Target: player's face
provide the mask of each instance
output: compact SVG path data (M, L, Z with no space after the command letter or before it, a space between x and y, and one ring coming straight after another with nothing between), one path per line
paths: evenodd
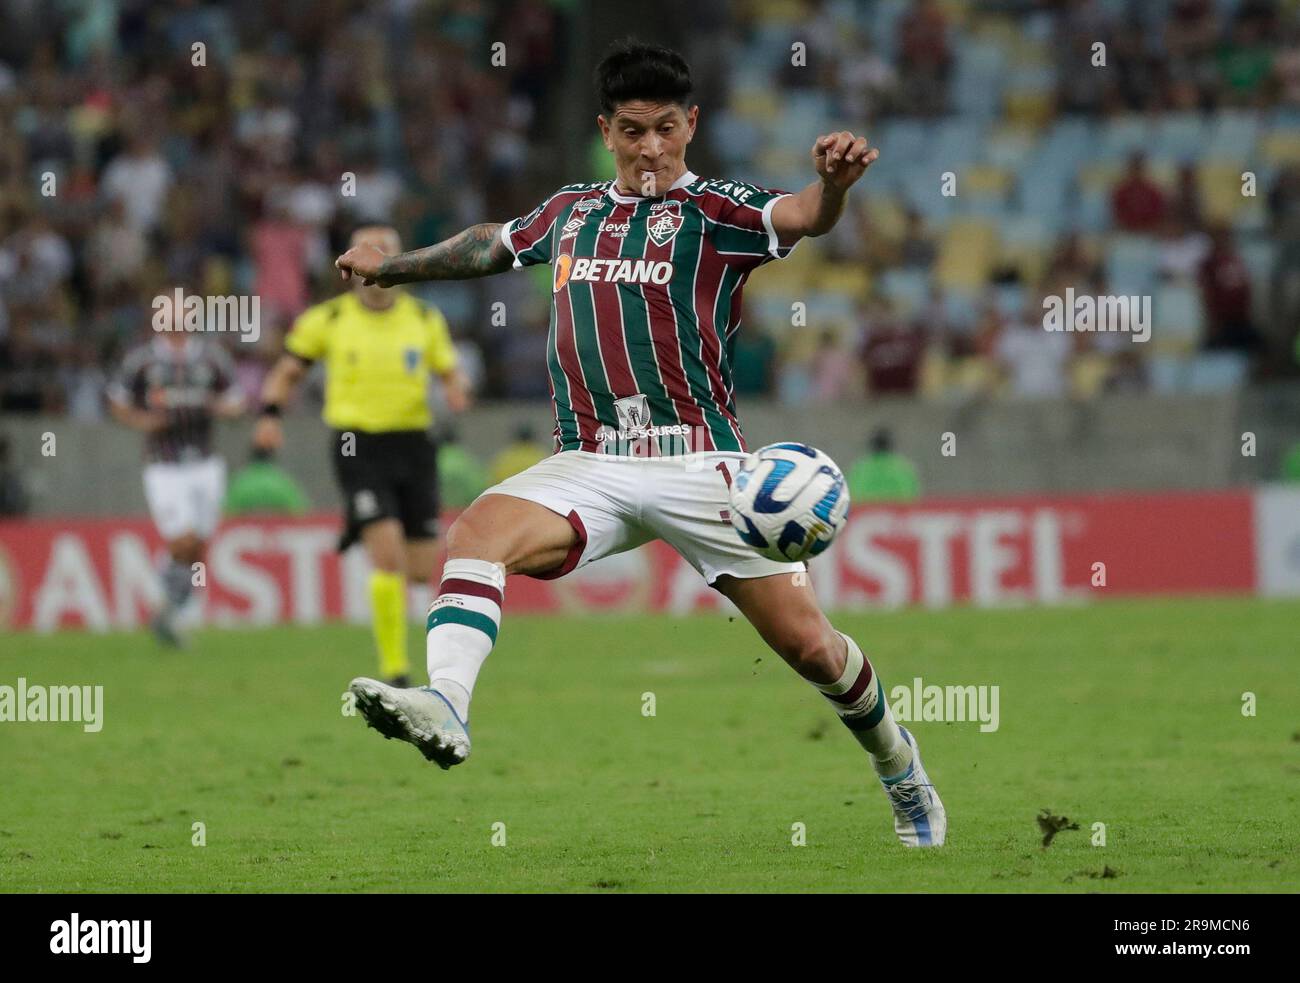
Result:
M601 114L597 119L606 147L614 156L620 188L633 194L655 196L663 194L686 170L684 158L686 148L693 136L698 115L698 105L687 110L679 104L634 100L619 104L610 119Z

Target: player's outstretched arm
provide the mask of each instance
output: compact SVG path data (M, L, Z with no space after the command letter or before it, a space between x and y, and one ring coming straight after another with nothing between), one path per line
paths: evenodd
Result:
M514 258L501 240L501 223L483 223L471 227L448 239L431 246L391 256L386 255L372 245L360 245L350 249L337 259L335 264L345 281L354 275L362 277L364 284L385 287L416 281L469 279L500 273L512 268Z
M877 148L869 148L865 137L856 137L846 130L818 137L812 148L812 158L818 178L798 193L781 198L772 208L772 223L781 245L791 245L804 236L820 236L831 230L842 215L847 191L879 156Z

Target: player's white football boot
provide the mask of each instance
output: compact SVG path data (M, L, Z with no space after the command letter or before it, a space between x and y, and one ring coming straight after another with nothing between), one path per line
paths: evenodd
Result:
M464 761L470 753L471 745L468 728L442 694L430 687L398 688L371 678L361 677L351 681L349 688L356 698L356 705L369 725L389 739L396 738L415 745L427 759L440 765L444 770Z
M887 780L881 777L881 783L893 806L895 830L901 842L907 847L929 847L943 845L946 835L946 813L937 791L926 774L916 741L906 729L900 725L900 731L913 750L913 761L902 776Z

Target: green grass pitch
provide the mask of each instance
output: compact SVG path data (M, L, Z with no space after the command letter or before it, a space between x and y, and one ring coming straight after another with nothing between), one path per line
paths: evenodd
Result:
M447 773L340 712L348 678L373 671L367 631L354 626L201 632L186 653L161 652L145 634L2 636L0 684L103 684L105 727L94 735L71 723L0 723L0 887L8 891L428 891L1088 891L1290 891L1300 879L1294 830L1300 807L1300 680L1296 664L1300 603L1197 599L1111 603L1076 609L911 611L837 616L834 621L864 644L890 689L919 675L928 683L1000 686L1000 727L984 734L972 723L919 722L913 728L950 814L949 844L941 850L907 851L894 839L888 807L863 755L823 701L761 644L746 623L724 617L510 617L477 685L471 760ZM1043 808L1078 823L1043 848L1035 817ZM192 845L194 822L205 823L206 846ZM1255 694L1255 716L1242 715L1243 693ZM795 823L805 824L806 846L792 845ZM1091 845L1097 822L1105 824L1106 845ZM655 696L655 716L642 715L645 693Z

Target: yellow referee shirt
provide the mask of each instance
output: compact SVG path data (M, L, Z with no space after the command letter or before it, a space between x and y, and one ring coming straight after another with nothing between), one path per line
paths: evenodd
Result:
M367 308L350 292L307 309L296 320L284 344L288 352L313 361L324 360L326 367L326 387L323 420L335 429L374 432L428 429L432 421L426 398L429 371L444 375L457 365L446 318L436 309L401 291L392 307L378 311Z

